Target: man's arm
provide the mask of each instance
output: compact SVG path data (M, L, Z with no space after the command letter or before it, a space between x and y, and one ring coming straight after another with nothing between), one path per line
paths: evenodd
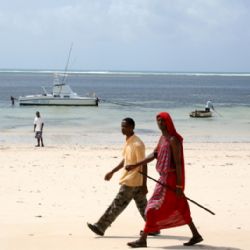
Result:
M176 182L176 192L179 197L182 193L182 188L183 190L182 183L182 178L183 172L182 174L181 151L181 145L179 141L174 137L172 137L170 141L171 149L172 149L173 157L176 169L176 177L177 175Z
M144 160L145 158L145 148L144 144L136 144L136 146L134 147L136 158L136 162L140 162ZM138 165L139 169L137 169L143 173L142 178L142 185L143 193L147 194L148 193L147 186L147 168L147 164L144 164L139 166Z
M148 164L146 164L142 166L143 179L143 183L142 187L144 191L145 195L146 194L148 193L147 184L147 176L146 178L148 170L147 165Z
M114 169L106 174L104 178L107 182L108 181L112 178L113 174L121 169L124 165L124 158Z
M156 158L155 156L155 152L154 152L149 155L143 160L135 164L131 165L128 165L124 168L128 171L129 171L141 165L145 165L150 162L154 160Z

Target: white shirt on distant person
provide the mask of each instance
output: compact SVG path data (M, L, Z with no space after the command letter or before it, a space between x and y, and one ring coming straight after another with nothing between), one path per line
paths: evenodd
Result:
M42 127L43 121L41 117L35 117L34 121L34 125L36 125L35 130L35 132L41 132L42 131Z
M212 108L213 109L214 108L211 100L209 100L208 102L207 100L206 108L210 108L208 109Z

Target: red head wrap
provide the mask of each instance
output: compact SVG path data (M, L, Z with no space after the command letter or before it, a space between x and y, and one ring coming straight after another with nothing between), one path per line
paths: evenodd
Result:
M156 118L162 118L165 122L165 124L167 128L168 133L172 136L175 136L182 144L183 138L178 132L177 134L177 132L174 125L171 117L169 113L165 112L160 112L162 113L157 114Z

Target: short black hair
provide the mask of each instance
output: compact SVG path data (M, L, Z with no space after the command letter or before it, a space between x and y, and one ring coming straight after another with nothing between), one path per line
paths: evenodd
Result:
M130 125L131 125L131 126L134 130L135 126L135 123L133 119L129 117L125 118L122 120L124 121Z

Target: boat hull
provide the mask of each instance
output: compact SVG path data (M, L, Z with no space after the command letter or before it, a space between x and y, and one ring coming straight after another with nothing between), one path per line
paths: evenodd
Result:
M212 112L208 111L200 110L194 110L196 111L192 111L189 115L190 117L195 118L207 118L212 117Z
M47 97L41 98L28 98L22 97L24 98L19 98L19 105L24 106L32 106L30 105L37 106L98 106L98 98L70 98L66 99L62 98L45 98Z

